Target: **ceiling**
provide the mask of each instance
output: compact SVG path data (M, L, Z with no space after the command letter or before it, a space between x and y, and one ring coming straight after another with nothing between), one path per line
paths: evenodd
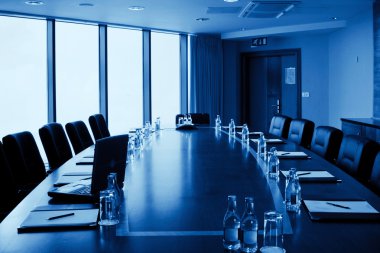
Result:
M0 12L7 14L24 14L36 16L111 24L197 34L201 33L214 34L219 34L226 39L233 39L264 35L293 32L299 32L313 30L333 29L344 27L347 21L364 11L371 8L373 0L301 0L297 1L251 0L241 0L231 3L220 0L42 0L44 5L27 5L24 0L0 0ZM239 17L239 13L244 16L242 11L245 7L253 9L253 13L249 13L244 17ZM133 6L144 6L144 11L132 11L127 8ZM197 21L198 18L206 18L208 21ZM282 17L276 18L277 14ZM284 15L278 14L282 11Z

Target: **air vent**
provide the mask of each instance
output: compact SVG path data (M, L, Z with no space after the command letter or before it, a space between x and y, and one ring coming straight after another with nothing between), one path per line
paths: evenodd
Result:
M239 7L208 7L207 12L207 14L238 14L241 10L243 8Z
M282 16L287 12L294 8L295 5L299 3L299 1L263 1L251 1L245 6L239 14L238 16L244 18L278 18Z

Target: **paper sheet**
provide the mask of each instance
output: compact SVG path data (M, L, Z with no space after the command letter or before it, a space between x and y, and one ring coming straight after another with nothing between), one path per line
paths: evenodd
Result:
M292 158L296 158L300 157L299 158L307 157L309 156L305 153L301 151L277 151L277 156L280 158L285 158L287 157Z
M38 227L73 226L77 226L84 225L96 224L98 214L99 210L97 209L86 209L82 210L67 210L45 211L34 211L30 212L28 217L26 219L20 226L20 228L33 227ZM52 220L48 220L48 218L60 215L67 214L69 213L74 213L74 215L69 216L56 219Z
M329 201L323 200L304 200L305 205L306 205L309 212L314 213L312 212L323 213L370 213L374 214L379 213L376 209L371 206L367 201L341 201L333 200ZM334 205L338 205L339 206L334 206ZM338 207L341 206L343 207ZM346 207L348 208L343 208Z
M304 170L300 171L302 170L298 171L297 172L297 176L298 174L299 178L335 178L333 175L326 171L318 171ZM289 171L285 171L281 170L281 173L286 177L289 173ZM310 174L305 174L305 173L309 173Z

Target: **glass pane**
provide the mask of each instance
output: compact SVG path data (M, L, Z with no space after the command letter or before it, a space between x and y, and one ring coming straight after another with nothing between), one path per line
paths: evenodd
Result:
M155 121L156 117L161 117L161 127L175 127L175 115L180 113L180 44L179 35L151 32L151 67L152 115L152 121Z
M39 145L41 155L44 156L44 152L39 140L38 129L47 122L47 49L46 51L47 44L46 21L22 18L4 17L0 16L0 32L1 36L0 43L0 88L1 92L0 107L1 122L0 133L1 137L13 133L24 131L29 131L33 133L34 137Z
M131 128L141 127L143 123L143 96L142 41L142 31L116 28L108 28L108 111L109 127L112 134L119 134L127 132Z
M71 121L81 120L87 123L89 116L99 112L99 57L98 26L57 22L56 25L56 93L57 115L57 121L63 125Z

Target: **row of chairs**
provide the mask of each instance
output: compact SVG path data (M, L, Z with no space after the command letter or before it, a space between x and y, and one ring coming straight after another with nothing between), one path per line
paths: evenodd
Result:
M380 148L379 144L362 136L354 135L344 135L342 131L336 128L329 126L319 126L315 128L315 124L311 121L306 119L292 119L284 115L275 115L271 121L269 133L289 140L309 149L337 166L367 186L375 192L380 195Z
M50 123L45 125L39 129L39 135L50 167L47 171L33 135L27 131L11 134L4 137L0 143L0 221L15 207L18 203L46 177L49 172L55 170L67 161L73 156L67 136L68 136L75 154L79 153L94 143L86 124L82 121L76 121L65 124L66 134L62 125L58 123ZM89 116L89 123L95 140L111 136L103 115L99 114Z

